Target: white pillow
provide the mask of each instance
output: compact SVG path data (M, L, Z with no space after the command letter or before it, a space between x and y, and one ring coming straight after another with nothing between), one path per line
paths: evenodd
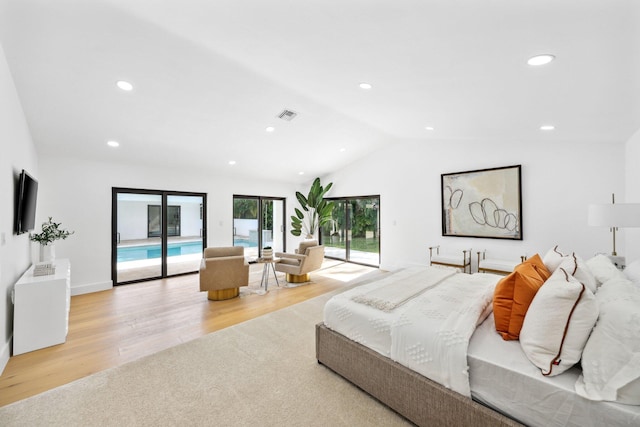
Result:
M624 274L628 279L637 284L640 284L640 260L636 260L627 266L624 271Z
M558 244L556 246L550 249L546 253L543 258L543 262L549 271L552 273L557 269L567 256L558 251Z
M600 310L599 319L583 351L582 362L583 372L575 384L577 394L587 399L612 401L633 405L640 405L640 287L625 278L615 278L604 283L598 291L596 297Z
M599 254L586 261L586 264L595 278L598 286L614 278L622 278L623 276L622 272L616 267L608 256L601 254Z
M553 275L544 283L535 296L526 314L519 338L522 349L531 362L540 369L544 376L555 376L570 368L580 360L583 349L598 316L598 308L594 295L587 287L565 271L561 266Z
M583 259L574 253L569 256L565 257L558 268L563 268L568 273L574 277L580 282L584 284L592 293L595 293L597 289L597 284L596 279L587 266Z

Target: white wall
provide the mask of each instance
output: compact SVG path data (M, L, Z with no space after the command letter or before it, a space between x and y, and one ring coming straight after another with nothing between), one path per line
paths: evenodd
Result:
M626 189L624 202L631 203L640 203L640 167L638 166L640 162L640 128L629 140L626 145L625 160L625 173ZM623 229L620 234L624 235L627 242L624 253L627 259L627 264L636 260L640 259L640 229L633 228Z
M154 195L141 195L147 200L120 200L118 203L118 230L121 241L141 239L148 239L148 205L161 205L161 200L160 196ZM200 217L200 198L194 196L190 202L173 198L169 198L169 206L179 206L181 211L180 218L180 236L199 237L202 226L202 221Z
M560 143L512 144L472 141L461 143L422 141L397 142L393 147L378 151L334 174L324 177L323 182L335 182L330 196L347 196L381 194L381 268L392 269L409 264L428 262L428 247L434 245L457 250L472 248L474 252L487 249L487 254L518 259L520 255L544 254L551 246L558 244L564 251L574 251L584 257L611 250L611 238L607 230L587 227L587 206L591 203L607 203L612 192L624 190L624 145L604 144ZM446 237L441 236L441 174L446 173L505 166L522 164L523 241L474 238Z
M56 257L70 259L72 295L111 288L111 207L112 187L119 187L158 190L199 192L208 193L208 246L224 246L233 244L233 194L276 196L292 198L296 189L290 184L217 176L215 170L208 174L182 170L177 173L169 165L155 168L118 163L89 162L65 155L58 157L40 157L40 195L36 223L49 216L63 223L63 227L76 231L70 238L56 243Z
M2 294L0 298L0 373L4 368L10 356L10 345L13 327L13 307L10 296L13 285L31 264L30 249L32 245L27 234L17 235L13 233L16 178L22 169L27 170L35 179L39 179L37 155L26 121L5 57L4 50L0 44L0 188L0 194L2 198L0 205L0 290Z

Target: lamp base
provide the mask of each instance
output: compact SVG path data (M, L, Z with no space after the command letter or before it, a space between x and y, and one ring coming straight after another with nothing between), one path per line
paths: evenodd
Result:
M624 256L612 255L606 255L619 270L623 270L626 266L626 259Z

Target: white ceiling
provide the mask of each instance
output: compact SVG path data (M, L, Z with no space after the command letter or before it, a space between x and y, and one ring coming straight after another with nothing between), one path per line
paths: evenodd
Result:
M65 0L0 0L0 36L37 148L44 156L53 152L72 153L78 157L199 168L218 174L258 177L297 182L342 168L370 151L405 140L444 141L505 141L521 143L578 141L588 143L624 143L640 126L640 2L630 0ZM525 64L530 55L552 53L558 58L547 66L534 68ZM276 117L285 107L300 113L292 122L285 122ZM123 92L114 85L120 78L135 84L133 92ZM543 123L557 126L553 133L538 130ZM370 82L374 88L366 92L358 87L359 82ZM122 143L117 150L106 146L111 138ZM265 133L266 126L275 126L275 132Z

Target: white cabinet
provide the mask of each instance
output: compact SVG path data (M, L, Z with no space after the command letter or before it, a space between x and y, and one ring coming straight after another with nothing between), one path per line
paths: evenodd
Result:
M65 342L68 329L68 320L70 304L70 264L68 259L54 260L55 266L55 274L42 276L34 276L34 266L30 267L15 285L13 293L14 309L13 356Z

